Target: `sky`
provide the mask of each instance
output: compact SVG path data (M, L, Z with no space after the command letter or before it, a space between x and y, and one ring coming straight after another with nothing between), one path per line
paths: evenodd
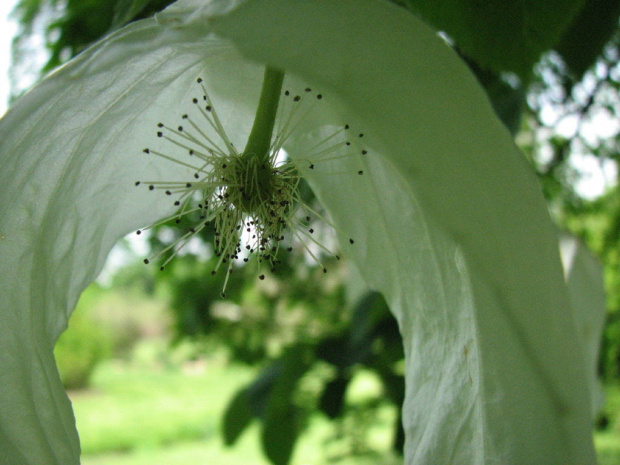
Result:
M1 0L0 3L0 115L4 114L6 110L9 91L8 69L9 69L11 55L10 51L11 47L11 41L17 30L17 25L13 22L9 22L8 17L17 0Z

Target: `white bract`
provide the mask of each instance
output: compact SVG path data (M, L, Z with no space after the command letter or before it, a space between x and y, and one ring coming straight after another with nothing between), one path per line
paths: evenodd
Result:
M140 21L110 35L43 81L17 102L0 124L0 329L0 462L4 464L74 464L79 462L79 446L71 408L58 377L52 351L81 291L98 274L113 243L125 234L174 213L169 197L134 187L136 179L170 180L193 174L186 167L142 154L145 147L162 152L153 130L159 121L181 121L194 93L196 78L202 77L233 145L244 148L251 127L265 63L285 70L289 79L320 89L327 96L324 110L305 119L282 146L293 159L305 159L305 152L346 123L363 128L368 149L363 176L334 177L322 172L306 173L344 240L355 236L356 247L345 250L370 285L385 295L403 333L406 358L406 397L404 412L407 464L492 463L593 464L590 394L586 378L592 371L591 346L597 341L579 337L562 274L557 242L536 179L492 111L481 88L454 52L425 25L402 9L378 0L341 1L251 0L245 2L181 0L155 19ZM356 172L358 160L346 157L329 161L332 172Z

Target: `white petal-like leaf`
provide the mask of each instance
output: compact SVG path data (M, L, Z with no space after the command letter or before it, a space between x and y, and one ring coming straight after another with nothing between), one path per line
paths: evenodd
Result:
M598 375L598 367L599 353L606 312L606 297L604 291L603 269L601 264L598 260L584 245L579 239L565 232L560 239L561 256L573 311L573 316L582 348L591 400L592 418L596 418L602 405L603 394Z
M0 463L8 465L69 465L79 462L79 445L71 407L60 381L53 356L53 347L58 336L66 328L68 318L81 292L100 270L110 249L118 239L133 229L147 225L167 212L171 202L133 186L136 180L172 176L176 165L155 165L141 150L154 141L157 121L166 117L179 120L182 109L172 110L178 102L189 101L191 85L209 60L221 64L213 68L225 86L228 81L221 73L236 72L235 61L225 68L227 48L218 40L178 27L179 10L188 17L188 13L178 6L170 14L163 13L160 20L141 21L113 34L50 76L17 102L0 123L0 277ZM259 80L250 93L238 92L236 99L245 101L260 90Z
M366 128L367 140L379 154L369 161L367 183L335 183L327 178L313 177L313 182L340 228L361 238L353 257L369 284L383 292L399 321L405 344L407 389L404 414L407 464L495 463L578 464L594 463L586 371L560 264L557 241L536 178L493 113L482 90L460 59L427 27L412 16L387 3L370 0L322 2L273 0L247 3L216 23L217 30L237 43L246 55L298 74L340 97L344 107ZM253 27L238 27L251 20Z

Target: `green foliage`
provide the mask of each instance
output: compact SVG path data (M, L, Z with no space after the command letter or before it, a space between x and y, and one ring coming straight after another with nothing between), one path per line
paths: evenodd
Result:
M113 19L110 28L111 30L115 30L140 17L146 17L149 13L144 13L148 7L148 11L158 11L170 3L169 1L155 0L116 0Z
M255 417L261 421L263 450L272 463L279 465L288 465L296 442L305 428L305 418L318 407L330 420L342 420L364 406L351 407L346 400L347 391L360 367L364 366L377 374L387 394L387 398L398 408L404 400L404 377L398 372L397 364L404 356L396 324L380 294L370 293L362 298L353 309L350 322L339 330L314 339L311 344L296 344L288 347L280 357L268 365L252 382L237 393L229 404L224 416L223 431L226 444L234 444ZM330 367L330 376L313 376L318 385L309 392L304 389L303 379L310 370L318 370L326 364ZM394 451L402 454L402 424L396 423L394 435Z
M482 67L496 71L512 71L527 80L534 64L538 61L542 53L555 45L570 25L574 16L578 14L585 0L558 0L542 2L529 2L525 0L505 0L483 1L444 0L431 2L422 0L402 0L411 10L419 14L438 29L446 32L454 41L457 47Z
M20 60L27 51L22 49L22 44L33 31L33 26L38 19L43 19L47 24L45 38L50 57L42 71L48 72L79 53L99 38L131 21L149 17L169 5L174 0L70 0L63 2L56 0L20 0L15 9L14 15L22 26L20 34L15 41L14 52L14 61ZM60 15L54 12L58 10L62 11ZM58 17L50 21L54 16Z
M102 328L93 317L92 307L100 294L95 287L89 292L84 293L77 307L71 320L69 330L64 332L59 339L55 347L55 355L63 384L66 389L82 389L88 386L91 375L98 364L111 355L112 343L109 332Z
M571 77L576 81L581 80L584 74L596 61L603 51L605 45L611 40L618 30L618 18L620 14L620 0L586 0L585 4L568 29L563 35L560 43L554 47L559 52L571 73Z

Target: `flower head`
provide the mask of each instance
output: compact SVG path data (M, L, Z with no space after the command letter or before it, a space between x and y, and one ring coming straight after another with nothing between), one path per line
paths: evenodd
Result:
M334 129L307 149L301 158L291 159L283 148L289 138L312 112L320 112L324 94L314 92L309 86L294 92L287 87L282 88L283 75L275 88L267 87L272 75L280 72L266 69L262 97L266 102L273 91L271 113L257 112L254 128L264 123L260 118L273 118L273 122L267 125L265 138L269 142L260 150L249 140L244 151L238 150L230 138L202 78L196 78L201 94L191 98L190 112L182 114L180 126L157 123L156 136L168 142L165 148L158 150L144 148L143 153L181 166L189 171L183 180L136 181L135 186L146 186L150 191L163 192L172 198L177 212L145 228L138 230L136 234L172 220L179 224L191 214L198 214L199 222L191 225L187 232L144 262L148 264L154 259L167 255L160 267L161 271L189 241L206 227L212 228L214 235L214 254L220 258L211 274L216 274L222 265L226 273L222 294L224 298L228 277L236 260L247 262L255 254L259 265L259 278L264 279L263 266L274 272L281 247L291 252L296 239L326 272L318 256L306 245L308 241L318 246L321 250L339 258L313 237L314 229L311 224L317 218L332 224L303 200L298 188L304 172L319 170L322 164L338 159L359 157L360 165L368 150L350 140L351 130L348 124ZM363 175L363 168L350 173L324 173L324 176ZM364 133L358 133L356 138L361 139ZM355 242L349 237L349 246ZM256 140L256 129L252 133Z

